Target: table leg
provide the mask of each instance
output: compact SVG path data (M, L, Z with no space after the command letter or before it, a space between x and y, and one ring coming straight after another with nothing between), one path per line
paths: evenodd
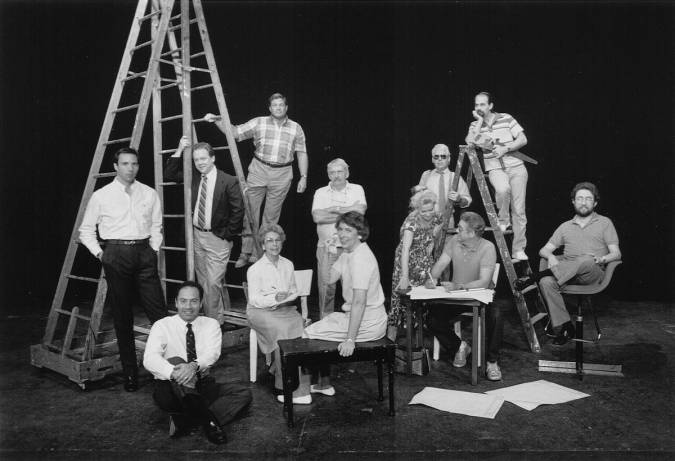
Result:
M416 341L415 348L419 349L424 347L423 334L422 311L422 307L418 304L415 311L418 324L416 331Z
M485 376L486 368L486 340L487 336L486 329L486 310L485 305L481 304L480 309L480 330L481 334L480 341L480 357L479 376Z
M292 394L293 390L293 379L291 375L293 372L297 373L298 365L293 360L289 360L282 355L282 375L283 385L284 405L287 415L287 423L288 427L293 427L294 424Z
M474 305L473 309L472 328L472 362L471 381L472 385L477 385L477 378L479 362L480 350L480 327L479 310Z
M389 416L395 416L394 386L394 373L395 353L395 349L391 349L387 354L387 365L389 381Z
M378 358L376 362L377 366L378 386L378 401L383 401L384 397L383 396L383 365L382 367L383 360L382 358Z
M406 369L408 375L412 375L412 337L413 333L412 320L412 311L414 302L410 301L406 308L406 346L407 360Z

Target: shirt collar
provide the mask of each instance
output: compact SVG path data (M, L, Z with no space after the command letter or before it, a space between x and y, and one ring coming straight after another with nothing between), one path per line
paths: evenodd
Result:
M117 185L117 187L118 187L124 191L126 190L126 186L116 177L113 181L113 183ZM136 189L137 187L138 181L134 180L135 181L129 185L131 186L129 186L132 191Z
M271 123L281 125L279 126L283 126L287 124L289 120L288 116L285 116L283 120L279 121L274 117L271 115L267 117L269 118L268 119Z
M217 174L217 170L215 166L215 164L212 169L205 175L209 180L213 180Z
M450 171L448 166L442 172L444 175ZM442 174L440 173L434 168L433 170L432 168L432 173L434 173L438 175Z
M329 180L328 186L330 191L338 193L345 193L349 187L350 185L350 184L347 180L345 187L344 186L343 190L337 190L333 188L332 187L331 183Z
M596 212L592 212L590 216L590 218L587 224L587 225L590 224L598 219L598 216ZM579 223L579 219L576 213L570 221L573 224L578 225L581 227Z
M477 244L474 245L476 246L470 246L468 245L464 242L458 239L458 242L461 248L465 251L472 252L476 252L480 246L482 242L482 239L479 239Z
M278 267L278 265L276 266L274 264L267 256L264 252L262 256L261 255L260 261L264 264L266 264L275 267ZM280 262L283 258L280 254L279 256L279 261L277 262Z

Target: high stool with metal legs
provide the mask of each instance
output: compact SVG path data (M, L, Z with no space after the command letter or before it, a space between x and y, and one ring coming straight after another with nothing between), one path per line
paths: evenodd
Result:
M577 302L577 313L575 319L575 338L571 339L576 343L575 362L553 361L539 360L539 371L545 371L565 373L576 373L581 381L584 374L612 376L622 376L622 365L611 365L583 363L583 349L584 343L597 343L601 337L601 332L597 318L592 306L592 296L601 292L609 285L615 269L622 261L613 261L607 264L604 278L599 284L585 285L563 285L560 292L564 295L575 295ZM596 339L588 340L583 338L583 311L587 307L593 315L597 334ZM543 258L540 262L540 271L548 268L547 260Z

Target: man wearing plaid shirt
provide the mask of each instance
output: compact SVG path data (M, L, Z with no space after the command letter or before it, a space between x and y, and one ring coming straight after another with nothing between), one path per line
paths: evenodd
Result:
M290 187L293 176L292 164L294 159L294 152L297 157L299 170L301 176L297 186L297 192L302 193L306 189L308 162L304 131L301 126L287 117L288 108L285 97L278 92L269 97L270 116L263 116L254 118L244 124L230 127L238 142L252 138L255 148L254 157L248 168L247 186L249 199L253 213L252 219L260 226L260 209L263 199L265 203L261 225L276 224L279 219L283 203ZM254 246L251 224L246 216L244 224L241 253L235 266L239 268L257 261L257 256L253 254ZM215 122L221 131L226 132L225 123L217 116L208 112L204 117L206 121Z

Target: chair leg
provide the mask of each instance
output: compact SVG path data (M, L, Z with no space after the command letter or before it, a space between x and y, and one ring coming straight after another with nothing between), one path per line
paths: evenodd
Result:
M384 397L383 396L383 361L384 361L381 357L376 360L377 369L378 383L378 401L383 401Z
M578 304L578 312L576 317L575 326L575 339L577 339L575 349L576 370L579 380L583 380L583 320L582 309L584 301L583 302L583 297L580 297Z
M439 360L440 350L440 345L438 340L434 335L433 340L433 358L434 362Z
M250 329L249 344L249 349L250 371L250 382L254 383L257 379L257 356L258 352L257 341L257 332L252 328Z

